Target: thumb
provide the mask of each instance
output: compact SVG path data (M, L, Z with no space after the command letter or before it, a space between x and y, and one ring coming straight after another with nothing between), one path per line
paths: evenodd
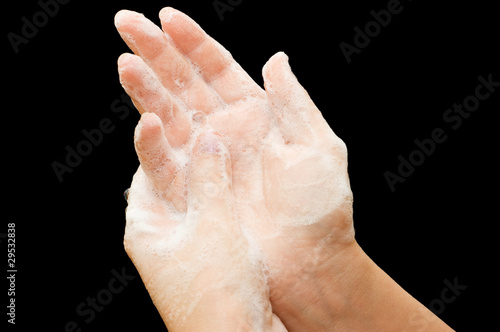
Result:
M202 216L217 219L228 217L232 201L232 177L229 151L224 144L221 137L209 131L200 134L193 149L189 173L187 188L188 188L187 199L188 212L199 212Z
M307 92L298 81L291 69L288 62L288 56L282 52L279 52L270 58L263 68L263 75L265 88L271 108L278 121L281 132L286 141L293 143L301 143L310 142L313 137L313 133L318 130L324 131L328 126Z

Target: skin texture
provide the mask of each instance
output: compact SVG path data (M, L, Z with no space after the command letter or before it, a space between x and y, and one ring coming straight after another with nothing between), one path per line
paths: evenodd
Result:
M249 330L284 329L279 317L289 331L344 331L400 331L408 326L408 314L423 307L379 269L362 251L355 241L352 214L352 198L347 171L347 148L333 132L291 70L287 56L280 52L271 57L263 69L264 89L254 82L226 51L186 15L172 8L164 8L160 13L161 29L140 14L122 10L116 15L115 24L121 36L135 54L123 54L118 61L120 81L143 116L136 132L136 148L141 164L130 189L125 244L168 328L191 331L201 321L210 326L204 303L227 302L221 306L233 308L227 320L241 315ZM424 312L425 321L433 321L427 327L447 328L443 322L430 319L432 313ZM398 315L386 315L395 306L405 309ZM243 279L243 288L255 291L244 293L238 286ZM207 290L213 284L223 285L212 292ZM197 300L201 309L188 307ZM200 151L210 151L208 160ZM212 251L210 243L220 244ZM375 285L384 285L382 290Z

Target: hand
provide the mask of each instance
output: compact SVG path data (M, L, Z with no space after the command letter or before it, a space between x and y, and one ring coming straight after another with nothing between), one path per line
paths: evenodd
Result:
M181 196L168 184L176 182L174 169L176 152L168 144L160 118L151 113L144 113L136 129L135 146L141 165L134 177L128 196L127 221L125 237L125 248L138 270L160 314L171 331L286 331L280 321L272 313L259 255L249 245L234 217L234 201L231 185L231 169L229 155L220 137L209 131L202 131L194 141L190 154L190 161L186 171L188 178L182 185L185 189ZM185 211L180 211L170 203L174 200L184 203Z
M222 135L229 148L232 160L233 183L239 219L262 246L270 274L272 296L277 300L288 291L291 285L301 288L300 278L312 272L332 258L331 251L353 241L352 212L352 198L347 173L346 146L331 130L319 111L291 72L286 56L281 52L272 57L263 69L266 90L261 89L241 68L223 48L187 16L171 8L165 8L160 13L163 31L141 15L133 12L122 11L115 17L118 31L137 56L126 54L119 58L120 77L123 85L141 112L154 112L162 119L168 141L176 148L185 149L194 130L203 122Z

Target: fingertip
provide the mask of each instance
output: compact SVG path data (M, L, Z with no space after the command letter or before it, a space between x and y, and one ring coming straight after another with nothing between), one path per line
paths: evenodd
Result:
M164 134L163 130L163 126L161 120L157 115L153 113L146 112L142 114L138 124L136 128L134 138L136 143L136 147L141 151L146 146L156 145L161 139Z
M194 21L191 17L180 11L171 7L165 7L160 11L159 15L163 31L171 37L178 48L185 54L189 53L203 42L207 36L198 23Z
M161 9L159 13L159 17L162 22L163 23L167 23L167 24L171 22L173 17L176 13L179 13L179 11L171 7L165 7Z
M299 82L297 78L292 71L288 61L288 56L283 52L278 52L270 58L263 69L264 85L272 111L276 116L279 124L280 130L286 142L296 143L312 141L312 133L320 129L323 130L325 122L320 112L314 104L307 92ZM311 129L314 126L315 130Z
M141 116L141 121L144 121L144 123L147 123L152 125L161 124L161 120L159 118L155 113L147 112Z
M124 53L119 56L117 60L118 70L120 74L124 74L126 70L132 67L136 56L130 53Z
M123 21L124 15L126 15L126 10L121 10L117 12L114 17L114 23L115 27L119 27L121 22Z
M124 53L119 56L117 61L118 71L120 78L122 84L127 83L130 87L137 86L141 86L141 81L144 81L144 77L149 74L147 65L146 65L141 57L134 54L128 53Z
M276 53L269 59L275 62L285 63L288 64L289 58L287 54L283 51L280 51Z
M288 60L289 62L289 57L282 51L280 51L273 55L266 63L263 67L262 74L265 79L268 79L270 75L271 75L284 68L290 69L289 65Z
M129 53L123 53L118 57L117 64L120 83L124 88L126 88L130 85L130 81L132 81L134 77L133 69L134 55L133 55Z
M147 112L143 114L142 113L140 121L147 130L156 134L162 134L163 132L163 127L161 119L155 113Z
M116 28L120 28L126 21L132 18L137 15L141 15L138 13L130 10L122 9L116 13L114 19L114 23Z
M117 64L119 68L124 66L125 63L127 63L128 55L131 53L123 53L118 57L117 62Z

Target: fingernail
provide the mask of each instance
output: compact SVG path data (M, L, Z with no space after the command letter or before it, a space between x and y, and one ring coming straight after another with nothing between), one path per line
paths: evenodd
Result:
M199 111L192 115L192 117L193 121L197 123L202 124L202 125L206 123L206 114L203 112Z
M128 199L130 188L129 188L125 190L123 194L126 201L128 201Z

